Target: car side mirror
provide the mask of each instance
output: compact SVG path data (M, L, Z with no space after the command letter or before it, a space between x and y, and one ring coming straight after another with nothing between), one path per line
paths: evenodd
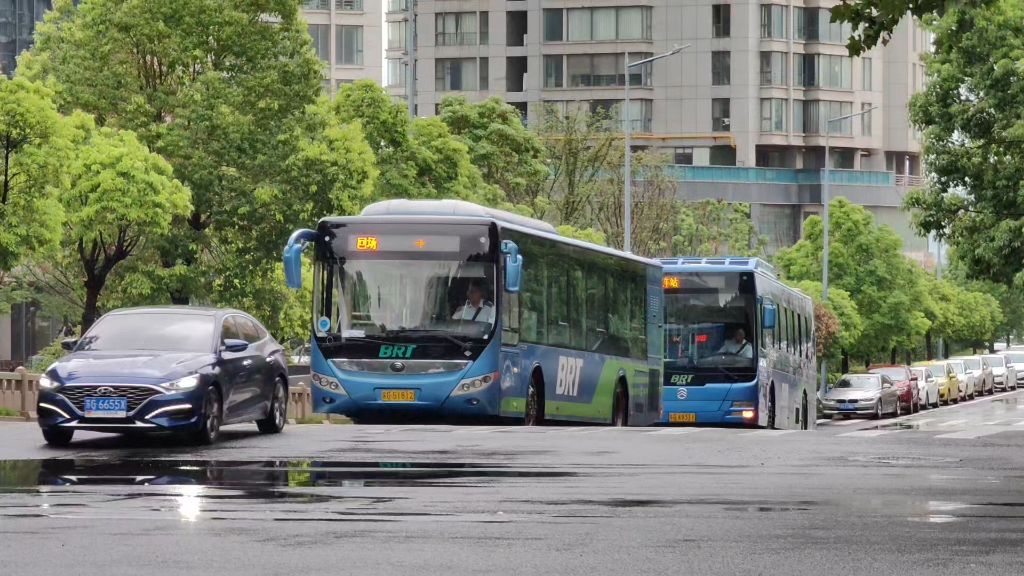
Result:
M911 381L914 382L915 382L919 381L919 377L916 375L912 375L911 377Z
M882 387L884 389L890 389L894 386L890 383L884 383Z
M249 343L243 340L235 339L224 339L222 346L222 350L226 352L236 353L245 351L249 347Z
M68 338L61 341L61 346L64 350L69 351L73 351L80 339L74 338Z

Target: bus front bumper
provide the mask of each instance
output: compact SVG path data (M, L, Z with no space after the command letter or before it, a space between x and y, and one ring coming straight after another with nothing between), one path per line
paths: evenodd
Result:
M363 382L345 379L339 388L326 388L314 385L312 389L312 407L314 413L333 414L356 416L371 414L406 414L424 416L482 416L497 415L499 410L498 387L496 380L478 389L460 390L461 382L453 382L449 385L434 383L429 385L413 384L406 385L390 382L386 385L370 381Z
M756 408L750 402L733 402L729 401L707 402L673 401L663 401L663 408L661 416L658 421L659 424L684 424L688 423L756 425L758 420Z

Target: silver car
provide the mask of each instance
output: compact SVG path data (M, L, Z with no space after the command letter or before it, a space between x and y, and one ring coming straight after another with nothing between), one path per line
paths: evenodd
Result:
M1009 364L1013 366L1016 374L1016 383L1018 387L1024 383L1024 351L1013 350L1012 348L1007 351L1000 352L1007 360Z
M1017 387L1017 376L1016 369L1012 363L1008 362L1005 356L997 354L991 354L989 355L983 355L982 359L989 364L993 374L994 388L1002 390L1015 390Z
M970 399L976 396L983 396L990 393L994 393L994 379L991 369L986 361L978 354L973 356L968 356L954 357L953 359L962 361L975 378L975 384Z
M963 360L955 359L946 360L953 368L958 377L959 382L958 399L967 400L974 398L978 379L974 372L968 369L966 364Z
M898 391L889 377L881 374L847 374L842 376L824 396L822 402L823 412L826 417L832 417L838 414L845 418L849 418L855 415L870 416L880 420L885 414L901 415L901 409Z

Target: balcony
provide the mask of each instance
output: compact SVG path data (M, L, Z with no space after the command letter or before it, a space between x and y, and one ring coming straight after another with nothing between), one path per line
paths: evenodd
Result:
M696 166L674 165L668 168L674 179L681 181L756 183L793 184L821 184L824 179L824 170L814 170L721 166ZM829 174L829 183L837 185L896 186L894 173L888 172L832 169Z
M364 11L363 0L336 0L335 7L337 11L347 11L360 12Z
M435 34L435 46L458 46L477 45L478 41L478 35L474 32L461 32L449 33L441 32Z

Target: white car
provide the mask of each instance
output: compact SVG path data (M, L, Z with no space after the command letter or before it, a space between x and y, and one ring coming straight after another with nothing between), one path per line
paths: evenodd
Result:
M917 376L918 380L920 402L921 406L926 408L939 407L940 399L939 385L931 369L927 367L911 367L912 373Z
M1010 350L999 353L1004 356L1013 368L1016 374L1016 383L1018 387L1024 383L1024 351L1014 350L1012 347Z
M983 355L983 357L991 367L994 383L994 388L1002 390L1017 390L1017 373L1013 364L1008 362L1006 357L1000 354Z
M964 360L955 359L950 359L946 361L951 365L958 376L959 380L959 387L958 398L965 400L974 398L977 379L973 371L968 370Z

